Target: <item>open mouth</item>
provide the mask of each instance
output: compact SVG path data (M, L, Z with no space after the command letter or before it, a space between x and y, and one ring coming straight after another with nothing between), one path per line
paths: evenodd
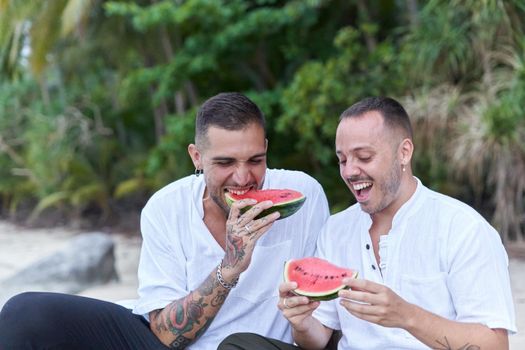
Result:
M253 189L253 186L249 186L251 187L237 188L226 188L225 187L224 192L226 192L237 195L243 195L249 191Z
M357 183L352 183L352 187L354 190L356 197L356 201L361 202L366 201L369 197L369 195L373 185L372 182L361 182Z

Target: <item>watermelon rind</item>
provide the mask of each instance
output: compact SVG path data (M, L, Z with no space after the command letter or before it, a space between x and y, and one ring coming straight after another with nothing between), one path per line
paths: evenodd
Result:
M340 290L349 289L349 287L347 286L341 286L341 287L337 289L334 293L317 295L316 293L310 293L306 291L303 291L299 289L293 290L292 293L299 296L303 296L307 297L311 300L316 301L327 301L332 300L338 298L338 293Z
M271 207L262 211L261 213L257 215L254 219L259 219L277 211L280 213L280 217L276 220L280 220L290 216L297 212L303 205L307 198L303 195L301 197L297 198L287 201L276 203ZM236 200L229 194L231 193L225 192L225 198L227 203L230 207ZM254 206L248 206L241 209L242 214L247 211Z
M327 301L332 300L338 298L338 293L340 290L349 289L349 287L345 285L341 284L335 288L327 290L320 292L315 292L303 290L299 288L292 291L295 295L308 297L310 300L317 301ZM303 259L296 259L298 260L291 260L286 262L283 273L285 282L290 282L287 272L291 264L301 260ZM359 272L348 269L348 271L351 271L352 273L350 277L353 278L357 278ZM303 258L304 259L312 259L311 257Z

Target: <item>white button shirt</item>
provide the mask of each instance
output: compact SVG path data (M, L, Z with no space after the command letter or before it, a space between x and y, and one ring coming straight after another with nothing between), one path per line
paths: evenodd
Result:
M248 269L240 275L239 283L229 294L207 331L187 349L216 349L218 345L227 335L237 332L252 332L290 342L292 341L290 326L277 307L278 299L278 287L283 279L284 262L290 259L313 255L318 235L329 214L326 196L318 182L302 172L282 170L267 170L263 188L283 189L287 188L299 191L307 197L300 211L289 217L278 221L258 240ZM225 253L209 232L202 219L204 214L202 200L205 188L203 177L190 176L170 184L154 194L142 211L141 228L143 239L138 275L139 279L139 299L133 310L134 314L145 315L154 310L163 308L173 301L184 297L197 288L218 265Z
M391 231L380 242L381 270L375 258L369 233L372 222L369 214L363 212L358 204L332 216L327 222L319 239L317 255L338 265L359 270L359 277L386 285L407 301L448 319L464 322L480 323L492 328L505 328L511 333L516 332L514 309L508 270L508 258L497 232L474 210L462 202L430 190L418 180L416 192L400 209L393 219ZM333 329L342 329L343 337L339 344L339 349L428 349L425 345L403 329L383 327L354 317L336 301L323 302L313 315L325 325Z

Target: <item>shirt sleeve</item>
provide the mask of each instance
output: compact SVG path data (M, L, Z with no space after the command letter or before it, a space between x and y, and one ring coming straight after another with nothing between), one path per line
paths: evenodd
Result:
M168 223L159 208L155 208L155 203L149 203L143 210L141 216L141 231L143 238L138 273L139 286L138 291L139 298L133 310L134 314L145 315L154 310L163 308L174 300L181 298L188 294L186 282L184 252L180 246L173 243L173 239L169 239ZM171 233L176 228L171 227Z
M511 291L507 255L500 238L496 231L487 222L477 222L464 229L466 230L459 236L449 238L456 243L450 245L448 260L449 271L447 282L457 315L457 321L480 323L492 328L501 328L506 329L511 333L516 333L514 306Z

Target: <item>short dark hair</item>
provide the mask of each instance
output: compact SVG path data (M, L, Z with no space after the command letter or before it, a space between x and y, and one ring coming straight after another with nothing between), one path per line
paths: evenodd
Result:
M409 117L406 111L400 103L394 99L389 97L367 97L351 106L342 113L339 119L340 121L346 118L360 116L368 112L375 111L379 112L383 118L386 126L393 129L399 129L404 132L406 137L412 139L413 133Z
M195 140L196 144L204 145L206 142L206 135L210 126L214 126L228 130L241 130L254 123L260 126L265 131L266 124L264 115L255 103L243 94L236 92L224 92L214 96L205 101L197 113L195 135Z

